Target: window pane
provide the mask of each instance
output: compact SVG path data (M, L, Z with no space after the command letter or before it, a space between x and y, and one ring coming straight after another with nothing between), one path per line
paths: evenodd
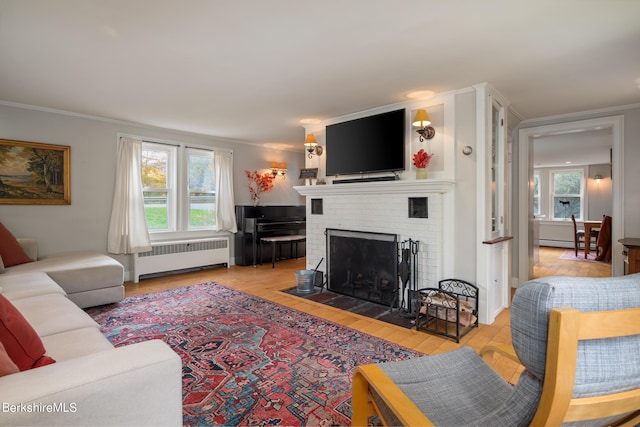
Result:
M499 164L499 158L502 154L500 152L499 136L500 122L500 111L495 104L492 107L492 124L491 155L491 195L492 199L491 222L492 231L496 231L498 229L497 218L499 211L499 200L498 193L500 184L497 176Z
M215 225L215 180L213 164L213 154L209 152L201 152L191 151L188 158L189 194L189 227L210 227Z
M580 219L580 211L581 202L580 197L559 197L555 196L554 199L554 218L571 218L571 215L575 215L576 219Z
M168 152L164 151L143 149L142 154L142 171L143 187L146 189L150 188L157 189L167 189L167 176Z
M164 230L168 229L168 213L167 170L169 153L166 151L147 149L142 149L142 171L143 191L145 206L145 216L149 230Z
M581 173L575 172L569 172L565 173L554 173L554 194L564 194L581 195Z
M536 215L540 215L540 206L539 202L540 196L540 174L538 173L534 173L533 180L534 185L533 192L534 197L533 198L533 214Z
M167 212L167 192L157 192L143 191L145 206L145 214L148 230L157 230L168 229Z
M562 171L554 172L552 177L553 183L553 204L554 218L561 219L570 218L572 214L578 219L582 219L581 215L582 209L582 188L583 176L582 171L574 170Z

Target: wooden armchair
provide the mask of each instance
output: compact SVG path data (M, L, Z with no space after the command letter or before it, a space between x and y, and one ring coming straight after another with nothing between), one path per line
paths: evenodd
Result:
M487 347L480 352L485 359L497 352L523 364L525 368L516 386L510 385L488 366L473 349L466 347L446 353L403 361L357 367L354 373L352 405L352 426L365 426L371 415L377 415L385 425L423 426L440 425L514 425L555 426L567 422L595 420L601 425L617 425L634 426L640 422L640 274L615 278L575 278L555 277L531 281L519 288L514 298L511 317L513 347L504 345Z

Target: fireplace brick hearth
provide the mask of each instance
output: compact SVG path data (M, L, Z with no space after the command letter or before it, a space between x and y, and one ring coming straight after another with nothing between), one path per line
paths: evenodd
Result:
M425 180L420 182L413 180L402 181L360 183L333 185L298 186L294 187L299 193L307 197L306 207L307 267L312 269L324 258L318 270L326 271L326 242L325 229L335 229L394 234L398 235L398 242L410 239L419 242L419 254L417 265L419 287L433 287L439 280L452 273L450 266L453 255L452 239L453 209L452 196L453 180ZM428 218L411 218L409 212L409 198L428 198ZM322 200L321 214L312 214L311 199Z

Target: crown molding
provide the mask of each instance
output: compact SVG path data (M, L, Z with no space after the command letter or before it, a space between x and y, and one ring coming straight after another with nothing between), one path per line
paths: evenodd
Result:
M526 125L526 127L531 127L528 125L534 125L547 122L552 120L567 119L584 119L584 116L588 115L612 113L616 113L620 111L625 110L640 108L640 103L633 104L597 109L565 114L528 119L521 121L518 125L518 127L522 127L522 125Z

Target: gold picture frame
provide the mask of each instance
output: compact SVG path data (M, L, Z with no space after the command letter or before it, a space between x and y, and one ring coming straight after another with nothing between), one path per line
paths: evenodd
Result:
M70 180L70 147L59 145L0 139L0 204L11 205L71 205Z

